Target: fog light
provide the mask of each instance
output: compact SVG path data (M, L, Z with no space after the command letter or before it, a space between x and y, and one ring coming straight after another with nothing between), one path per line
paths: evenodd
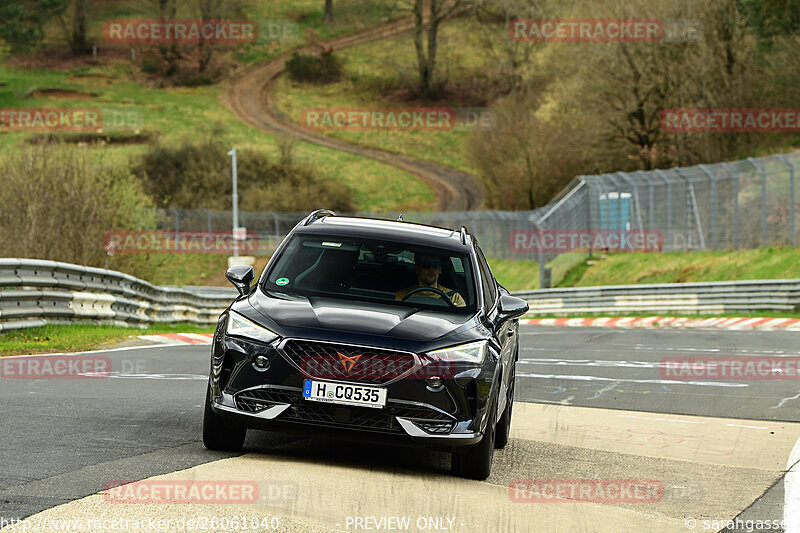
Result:
M441 387L443 382L442 383L442 378L438 377L429 377L427 380L427 384L430 388L437 389Z
M254 364L257 370L265 370L269 368L270 364L269 360L266 356L260 355L255 357Z

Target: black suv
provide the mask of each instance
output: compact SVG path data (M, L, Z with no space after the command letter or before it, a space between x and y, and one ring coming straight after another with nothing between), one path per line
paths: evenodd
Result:
M367 439L387 436L452 451L452 473L472 479L484 479L490 474L494 448L504 448L509 438L518 345L518 318L529 310L527 304L498 285L475 238L463 227L458 231L404 222L342 217L321 209L310 214L294 228L278 248L255 286L253 267L233 266L225 274L242 294L219 318L213 341L210 377L204 411L203 436L205 447L216 450L241 450L247 429L302 429L316 435L328 427Z

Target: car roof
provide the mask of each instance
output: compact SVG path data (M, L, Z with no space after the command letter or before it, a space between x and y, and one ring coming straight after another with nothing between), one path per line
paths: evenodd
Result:
M350 236L400 242L419 245L443 248L451 250L468 251L469 246L462 242L460 230L453 230L409 222L355 217L324 216L313 220L307 225L299 225L293 233L308 234Z

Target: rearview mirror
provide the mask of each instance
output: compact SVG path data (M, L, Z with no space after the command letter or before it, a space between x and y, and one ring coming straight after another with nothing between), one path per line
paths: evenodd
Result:
M250 285L254 278L254 269L252 266L244 265L235 265L228 268L226 272L226 277L237 289L242 296L249 294L250 289Z
M503 319L517 318L528 312L529 308L528 303L524 300L513 296L509 294L501 293L500 299L498 305L498 309L499 313Z

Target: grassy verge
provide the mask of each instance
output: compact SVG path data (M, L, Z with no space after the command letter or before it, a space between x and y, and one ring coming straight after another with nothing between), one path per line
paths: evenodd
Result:
M605 257L595 258L596 263L592 265L583 260L564 278L567 283L560 285L577 287L609 285L728 281L770 279L791 279L800 278L800 249L787 247L769 247L749 250L697 252L676 252L652 254L638 253L611 254Z
M59 352L74 352L106 347L114 343L136 337L140 335L171 333L213 333L213 326L203 327L190 324L154 325L144 329L119 327L117 326L73 324L74 325L48 325L40 327L20 330L16 330L0 333L0 356L24 354Z
M524 260L513 260L488 257L487 260L497 281L509 291L517 291L538 289L540 284L539 273L539 265L536 261ZM572 273L581 267L585 262L587 254L579 252L562 254L546 265L551 269L551 285L556 286L562 286Z
M228 256L217 254L151 254L151 259L155 265L154 274L147 281L155 285L184 286L216 286L233 287L225 277ZM257 277L262 272L270 257L262 256L257 256L254 267Z

